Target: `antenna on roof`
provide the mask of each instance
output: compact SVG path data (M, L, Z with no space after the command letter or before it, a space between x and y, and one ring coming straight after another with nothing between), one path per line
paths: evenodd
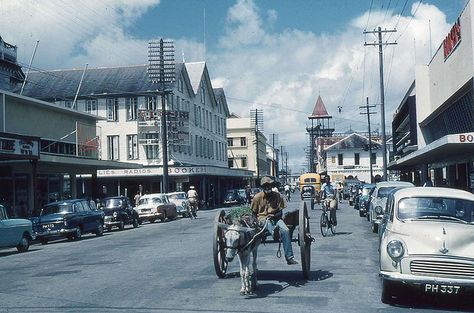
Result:
M86 62L82 76L77 89L74 100L72 105L72 109L76 109L77 98L83 81L84 76L88 66L88 62L87 64Z
M204 7L203 19L204 27L204 61L206 61L206 12Z
M24 80L20 91L20 95L22 95L23 91L27 81L31 66L39 43L39 41L37 40L35 45L34 50L29 63L26 75ZM1 36L0 39L1 41Z

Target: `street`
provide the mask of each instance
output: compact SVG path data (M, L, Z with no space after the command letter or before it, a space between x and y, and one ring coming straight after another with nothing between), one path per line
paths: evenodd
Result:
M348 312L376 312L380 311L403 312L409 308L424 312L454 310L456 302L431 305L430 300L408 303L402 307L385 305L380 301L381 287L378 271L377 236L371 232L367 221L363 218L344 201L338 211L338 226L336 236L322 237L319 228L319 206L310 212L312 236L316 239L312 247L311 273L308 281L302 280L301 265L288 266L283 258L277 258L276 253L278 248L276 244L261 245L258 251L259 291L253 296L239 296L240 282L238 261L234 260L229 266L227 278L220 279L215 275L212 256L212 233L214 218L219 209L199 211L197 220L180 219L163 223L145 224L134 230L130 225L123 231L106 232L102 238L86 234L81 241L58 240L46 245L34 244L27 253L17 253L15 249L0 250L0 312ZM301 207L302 202L294 192L289 208ZM300 260L299 247L293 243L296 259Z

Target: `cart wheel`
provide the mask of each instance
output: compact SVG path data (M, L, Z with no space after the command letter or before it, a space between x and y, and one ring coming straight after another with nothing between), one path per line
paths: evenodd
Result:
M298 231L299 243L301 255L301 259L303 278L308 279L310 274L311 252L311 242L314 240L311 236L309 218L306 204L307 203L303 202L303 208L299 210L299 227Z
M214 264L216 275L220 278L224 278L226 274L228 263L225 259L225 247L224 232L218 223L226 223L225 218L225 211L221 210L215 217L215 221L213 241L213 250Z

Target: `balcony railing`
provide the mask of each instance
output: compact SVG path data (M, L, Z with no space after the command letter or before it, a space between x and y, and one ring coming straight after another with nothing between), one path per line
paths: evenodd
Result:
M5 42L0 38L0 58L11 62L16 62L17 58L17 47L12 45Z

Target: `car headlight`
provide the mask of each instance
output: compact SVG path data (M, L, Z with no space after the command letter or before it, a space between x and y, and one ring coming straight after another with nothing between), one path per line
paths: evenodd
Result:
M113 212L113 216L115 219L118 215L118 213L117 212Z
M378 214L382 214L383 213L382 208L381 206L376 206L375 208L375 212Z
M387 252L392 259L397 259L403 256L404 254L404 248L402 243L398 240L391 240L387 245Z

